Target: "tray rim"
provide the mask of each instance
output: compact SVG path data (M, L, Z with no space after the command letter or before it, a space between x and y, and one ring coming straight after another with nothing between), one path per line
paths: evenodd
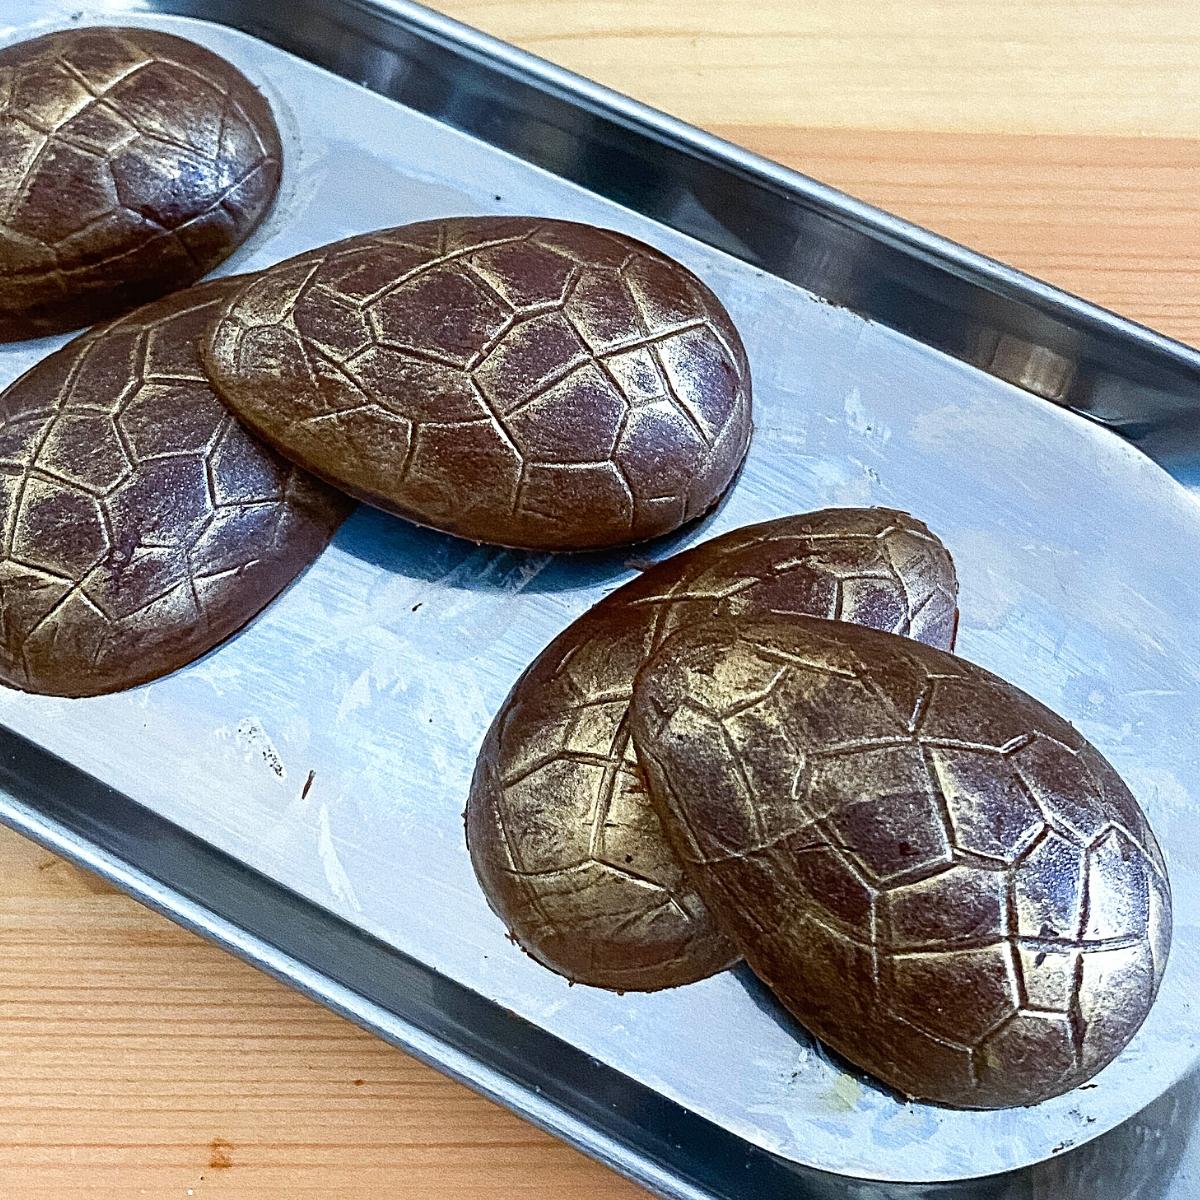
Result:
M199 862L207 855L227 859L251 886L276 889L305 914L374 942L364 932L286 888L8 730L0 726L0 822L111 882L140 902L215 943L576 1146L622 1174L674 1200L710 1200L727 1195L692 1181L585 1121L535 1088L522 1088L486 1061L466 1053L259 933L220 914L217 903L208 903L141 865L138 859L106 847L78 806L79 797L102 796L138 812L139 836L190 842ZM915 250L945 271L1083 326L1122 340L1200 379L1200 351L706 132L409 0L316 0L328 9L338 7L380 15L464 54L497 63L543 86L779 189L909 251ZM828 1183L854 1185L856 1179L781 1161L665 1100L709 1136L724 1137L768 1163L780 1164L795 1178L796 1196L825 1196ZM242 29L190 0L105 0L103 15L182 16ZM58 796L33 796L11 769L15 760L37 757L42 777L57 778L64 771L75 776ZM974 1178L989 1184L1027 1170ZM403 953L378 943L391 956L411 962ZM939 1185L895 1185L916 1190ZM565 1046L552 1035L539 1031L541 1037Z
M316 37L301 37L299 13L324 21L332 35L390 25L501 79L512 89L530 88L542 101L581 113L688 163L694 172L717 171L760 207L754 218L765 226L786 207L795 238L749 255L722 226L724 217L702 222L671 209L669 219L641 194L638 204L598 187L592 176L583 187L811 291L827 302L894 329L1001 380L1116 431L1191 490L1200 490L1200 347L1194 347L607 87L411 0L293 0L298 16L283 34L277 16L247 19L247 10L275 12L264 0L101 0L110 11L195 17L243 31L345 78L329 59L337 54ZM778 264L816 232L820 241L838 240L837 250L851 265L851 280L842 279L843 262L831 276L807 264L804 278ZM578 184L583 181L538 147L508 145L473 128L472 117L438 111L435 118ZM422 97L397 93L404 85L383 72L379 79L359 78L355 82L432 116ZM862 289L864 274L872 284L887 277L884 289ZM903 274L907 286L892 287ZM665 171L656 157L651 169ZM624 167L638 162L631 152Z
M412 0L344 0L356 8L374 7L391 12L407 24L538 80L544 85L583 99L633 124L653 129L663 137L778 186L879 235L882 239L918 249L949 271L971 275L990 283L998 294L1019 293L1022 300L1036 299L1083 324L1092 324L1129 337L1194 369L1200 369L1200 350L1188 344L929 229L642 102L598 82Z

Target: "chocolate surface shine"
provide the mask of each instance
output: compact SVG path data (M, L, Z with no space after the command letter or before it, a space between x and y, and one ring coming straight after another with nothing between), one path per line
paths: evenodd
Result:
M632 734L663 824L694 886L760 978L807 1028L853 1062L908 1096L976 1109L1032 1104L1084 1083L1120 1052L1142 1023L1153 1001L1167 959L1171 926L1170 893L1162 857L1142 811L1109 763L1066 722L1027 695L982 669L933 648L861 627L780 617L686 628L664 643L639 674L632 707Z
M687 983L721 970L737 958L736 948L721 933L668 843L646 791L630 738L629 708L636 671L671 632L715 617L784 611L859 621L949 647L955 630L957 586L952 562L941 544L919 521L890 509L834 509L747 526L667 559L613 593L557 637L519 679L489 730L479 756L467 807L468 840L474 866L492 907L531 956L574 981L621 990L653 990Z
M272 268L247 285L213 329L207 361L212 380L242 419L289 457L365 501L425 525L481 542L555 551L599 548L661 535L713 508L743 460L750 436L750 379L742 343L715 295L689 271L652 248L623 235L565 221L522 217L462 217L381 230L313 251Z
M244 430L208 385L198 359L199 336L241 279L205 284L174 294L74 341L41 361L0 396L0 681L27 691L79 697L117 690L163 675L202 655L246 623L317 556L352 506L348 499L293 466Z
M87 27L53 33L0 50L0 340L13 340L63 331L109 317L197 280L238 246L268 211L279 182L282 154L278 132L266 100L233 66L204 48L179 37L146 29Z

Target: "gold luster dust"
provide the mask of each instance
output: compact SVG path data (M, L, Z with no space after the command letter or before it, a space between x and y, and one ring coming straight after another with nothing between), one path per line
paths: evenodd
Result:
M244 430L208 385L199 360L199 338L217 309L244 280L226 279L176 293L74 340L42 361L0 394L0 629L0 680L19 689L77 697L118 690L167 673L202 655L246 623L319 554L352 506L349 500L287 462Z
M277 128L266 100L232 65L196 43L156 30L92 26L58 31L0 49L0 126L4 133L0 180L0 342L38 336L84 326L127 310L199 279L242 242L270 208L280 179L282 152Z
M1154 999L1170 947L1171 899L1161 852L1138 804L1111 766L1073 727L1017 688L945 652L875 630L791 616L686 627L663 644L639 674L632 706L631 731L656 809L689 880L754 970L802 1024L844 1056L906 1095L963 1107L986 1108L1031 1104L1077 1087L1111 1061L1139 1028Z
M905 514L885 509L834 509L747 526L668 559L612 594L552 642L519 680L491 726L480 753L467 807L468 839L474 866L491 904L521 945L540 962L573 980L618 990L655 990L696 980L726 967L736 956L666 843L631 745L628 710L636 671L671 632L723 615L748 617L775 610L861 622L948 648L955 631L957 583L949 554L923 524Z
M362 500L424 525L481 542L546 550L592 549L653 538L709 511L725 491L746 454L751 426L751 378L742 342L717 297L682 265L626 235L564 221L526 217L472 217L423 222L351 238L271 267L245 288L211 332L209 373L231 407L268 442Z

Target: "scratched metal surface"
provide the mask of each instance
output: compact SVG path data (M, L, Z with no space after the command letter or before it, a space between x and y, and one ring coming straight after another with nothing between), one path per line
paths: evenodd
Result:
M659 995L621 997L563 983L510 946L478 891L463 844L461 814L475 751L490 717L524 664L568 621L629 575L623 556L558 558L481 549L362 510L303 580L234 641L178 675L121 696L69 703L0 691L0 721L354 923L748 1140L796 1161L861 1178L945 1181L1023 1166L1101 1133L1131 1116L1197 1063L1200 1035L1191 1005L1199 941L1200 863L1194 832L1200 759L1200 595L1190 577L1200 554L1200 506L1163 472L1115 436L1009 386L253 39L215 26L167 18L137 19L199 40L233 60L267 91L286 135L285 187L273 217L224 269L252 269L330 239L389 224L461 212L537 212L594 221L644 238L687 263L717 291L745 334L755 380L756 434L747 466L727 504L689 542L759 519L826 505L882 503L908 509L927 521L953 550L963 583L961 653L1015 681L1074 721L1115 762L1146 809L1165 849L1176 897L1175 944L1159 1001L1135 1043L1089 1088L1022 1112L966 1113L895 1102L832 1064L737 973ZM74 7L9 0L0 37L6 43L64 23ZM0 381L6 383L60 339L0 350Z

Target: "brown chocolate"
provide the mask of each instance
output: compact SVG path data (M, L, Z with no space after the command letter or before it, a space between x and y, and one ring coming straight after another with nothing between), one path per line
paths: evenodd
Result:
M659 819L646 794L629 735L629 707L636 671L671 632L723 615L749 616L780 610L861 622L949 647L955 630L957 584L949 554L923 524L905 514L885 509L834 509L747 526L667 559L612 594L557 637L520 678L491 726L479 756L467 808L468 840L474 866L490 903L520 944L541 963L577 982L622 990L653 990L689 982L721 970L737 957L733 945L721 934L664 838Z
M753 969L803 1025L847 1058L906 1095L963 1107L992 1108L1034 1103L1081 1085L1123 1049L1149 1011L1167 959L1171 925L1170 891L1160 850L1140 808L1112 767L1073 727L1019 689L949 654L875 630L792 617L685 628L666 642L639 673L632 708L632 734L660 816L692 882Z
M583 550L655 537L707 512L727 488L745 454L750 432L750 379L741 340L715 295L689 271L652 248L623 235L569 222L527 217L467 217L420 223L355 237L278 265L249 284L214 328L207 364L215 384L242 419L289 457L361 499L419 523L481 542L540 549Z
M195 281L231 253L257 225L271 205L279 182L282 154L278 131L266 100L237 69L208 50L185 39L147 29L88 27L56 32L0 49L0 342L32 337L73 329L112 316Z
M244 430L211 389L199 363L199 339L216 309L243 280L207 283L174 294L77 339L37 364L0 396L0 680L14 687L45 694L84 696L119 690L172 671L205 653L245 624L317 556L350 508L349 500L287 462Z

